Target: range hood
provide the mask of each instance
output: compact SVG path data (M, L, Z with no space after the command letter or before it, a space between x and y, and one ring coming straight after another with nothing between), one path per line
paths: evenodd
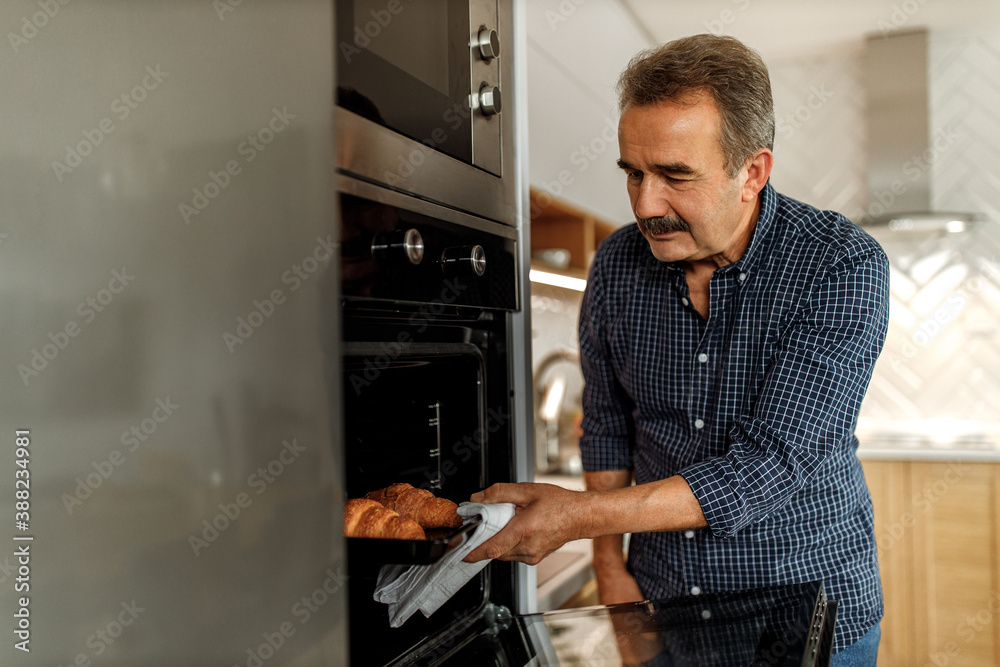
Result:
M900 232L913 231L964 231L978 218L974 213L934 211L931 205L931 183L934 161L954 143L955 139L946 129L931 134L929 118L929 91L928 34L925 28L883 36L874 34L868 38L865 61L866 88L868 96L868 116L867 225Z

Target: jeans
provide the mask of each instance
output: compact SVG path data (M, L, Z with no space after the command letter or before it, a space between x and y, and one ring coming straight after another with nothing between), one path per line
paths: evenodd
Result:
M832 656L831 667L874 667L876 663L878 648L881 636L880 625L878 622L858 641Z

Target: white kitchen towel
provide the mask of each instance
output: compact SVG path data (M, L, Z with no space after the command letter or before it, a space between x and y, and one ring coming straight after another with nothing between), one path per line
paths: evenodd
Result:
M466 563L461 560L475 548L500 531L515 516L515 505L510 503L490 504L462 503L457 512L468 521L479 514L482 518L482 523L467 534L462 544L433 564L425 565L386 565L381 568L374 595L374 600L388 604L391 627L400 627L418 608L427 618L438 609L467 582L488 564L488 559L474 563Z

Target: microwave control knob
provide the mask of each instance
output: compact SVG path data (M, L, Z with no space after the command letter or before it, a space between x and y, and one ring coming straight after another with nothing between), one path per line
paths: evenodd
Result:
M486 268L486 257L485 252L481 245L448 248L442 253L441 264L445 273L452 275L469 275L480 276L484 275Z
M499 56L500 52L500 40L497 31L483 26L479 32L475 44L478 48L480 54L484 60L488 61Z
M479 107L484 116L489 116L499 114L502 110L500 89L487 83L483 83L479 91Z
M404 261L414 265L420 265L424 255L424 244L421 235L417 229L411 227L410 229L376 234L371 245L372 256L380 263L400 263Z

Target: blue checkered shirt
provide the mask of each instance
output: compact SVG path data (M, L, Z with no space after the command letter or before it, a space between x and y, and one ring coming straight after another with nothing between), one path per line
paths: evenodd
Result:
M882 599L873 527L872 503L856 452L858 444L854 431L860 405L887 330L889 269L885 253L871 237L840 214L816 209L777 193L768 184L762 192L760 214L749 246L739 261L716 270L710 281L710 310L707 322L692 305L682 265L657 261L635 223L617 230L600 245L592 266L580 316L581 362L585 379L582 453L585 470L633 470L637 485L681 474L704 509L707 530L633 534L629 551L629 568L648 599L821 580L829 598L840 600L834 650L839 650L859 640L882 616Z

